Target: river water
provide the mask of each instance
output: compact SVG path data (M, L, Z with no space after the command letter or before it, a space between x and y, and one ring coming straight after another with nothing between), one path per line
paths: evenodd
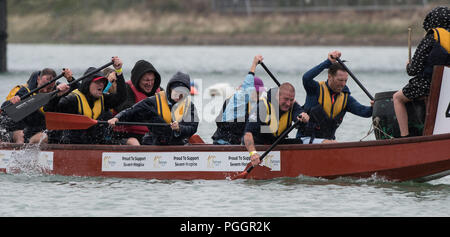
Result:
M348 179L329 180L306 177L286 178L264 181L245 180L227 181L212 181L198 180L188 181L69 177L46 175L34 171L17 174L0 174L0 216L284 216L450 216L450 176L425 183L404 182L400 183L389 182L376 177L358 180ZM24 83L33 71L49 67L59 70L65 67L71 68L75 77L80 77L89 66L97 67L106 64L112 56L118 56L124 61L124 77L129 80L132 67L137 60L145 59L153 63L162 76L162 84L164 88L172 75L178 71L187 72L198 85L202 95L194 97L202 119L197 133L207 142L211 142L211 137L216 127L213 121L217 106L209 100L207 87L226 82L232 87L237 87L244 79L256 54L262 54L266 65L280 82L291 82L296 88L296 100L303 104L305 96L301 81L302 74L325 59L330 50L340 50L347 65L373 96L379 92L397 90L407 83L408 77L405 72L405 65L408 54L406 47L301 47L175 46L85 45L42 45L8 44L8 72L0 75L0 97L4 98L14 85ZM336 135L339 141L375 140L373 133L368 135L371 120L347 114ZM350 77L348 85L354 97L363 104L369 105L369 99ZM274 83L262 68L258 67L256 74L263 79L266 87L275 87ZM318 80L326 80L325 72L318 76Z

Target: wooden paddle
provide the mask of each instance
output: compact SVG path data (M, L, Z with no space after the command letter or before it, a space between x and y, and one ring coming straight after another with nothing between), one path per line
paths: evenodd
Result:
M8 116L13 120L17 122L21 120L41 107L45 105L52 99L56 96L59 91L60 90L56 90L48 93L39 93L37 94L10 106L8 106L3 109ZM68 84L69 86L87 78L91 76L109 66L113 64L112 61L104 65L89 73L78 79L74 80Z
M341 58L336 58L336 59L340 65L341 64L342 66L347 72L354 80L358 85L366 94L373 102L374 100L374 98L360 82L354 75L340 59Z
M269 152L273 150L277 144L292 131L301 121L302 120L297 120L294 124L282 133L276 140L260 157L260 161L261 161L267 156ZM231 180L240 179L244 178L253 170L254 166L251 166L241 173L231 178Z
M189 139L189 144L194 144L192 145L201 144L206 144L202 138L197 134L192 135Z
M408 58L409 62L408 60L409 64L411 61L411 56L412 58L411 53L411 27L408 27Z
M100 124L108 124L108 121L101 121L95 120L83 115L51 112L46 112L45 115L46 121L46 125L47 129L52 130L76 130L87 129L95 125ZM170 124L164 123L152 123L130 122L116 122L116 126L125 125L148 126L170 126Z
M278 81L268 68L266 66L263 62L260 61L259 63L269 75L277 85L279 88L280 84L279 81Z

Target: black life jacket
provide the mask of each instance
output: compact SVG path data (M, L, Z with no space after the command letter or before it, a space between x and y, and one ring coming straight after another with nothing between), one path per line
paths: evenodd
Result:
M225 111L227 106L230 102L231 97L226 99L222 106L222 110L216 118L217 129L212 137L213 140L217 140L221 139L230 143L231 144L241 144L242 138L244 134L245 126L248 120L251 109L251 104L252 103L248 102L245 107L245 113L244 117L237 118L237 107L234 107L234 121L222 121L223 115Z

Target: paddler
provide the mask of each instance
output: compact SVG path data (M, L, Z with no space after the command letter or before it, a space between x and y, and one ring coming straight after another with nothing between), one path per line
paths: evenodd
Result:
M244 81L237 91L231 97L226 99L222 106L222 109L216 119L217 130L215 132L212 137L214 144L224 145L241 144L248 118L251 111L255 106L260 96L265 90L263 81L259 78L255 76L255 70L258 63L263 61L262 55L256 55L253 60L251 67Z
M120 112L149 97L153 96L164 89L160 87L161 81L161 76L153 64L145 60L138 60L135 64L131 72L131 80L126 82L127 96L125 100L118 106L114 108L114 112L116 113ZM148 128L145 126L122 126L114 128L117 139L124 139L127 145L140 145L145 134L149 132Z
M102 72L105 78L107 78L108 82L107 85L104 90L103 93L113 93L113 94L117 92L117 82L116 84L117 78L115 72L115 70L109 67L106 68L102 70Z
M256 151L255 144L264 144L268 145L274 143L279 136L287 129L291 126L291 124L299 119L304 123L308 122L309 118L308 114L304 112L301 106L295 102L295 89L291 83L282 83L279 88L273 88L268 91L266 96L262 97L259 101L255 109L253 109L249 117L249 120L245 127L244 142L247 149L250 153L252 165L256 165L260 163L260 156ZM286 138L279 143L282 144L300 144L303 142L298 139L286 139Z
M132 121L136 122L143 121L153 123L166 123L168 126L152 126L148 128L151 133L145 135L142 144L147 145L183 145L187 143L189 138L196 133L199 121L195 107L190 98L190 75L178 71L169 81L166 88L167 91L161 91L155 94L155 96L149 97L141 101L130 108L124 110L108 121L111 126L115 126L115 123L119 121Z
M336 142L335 132L342 122L347 111L358 116L367 118L372 116L372 106L365 106L361 104L354 98L350 94L350 90L346 85L348 78L348 72L335 60L341 56L341 52L337 51L333 51L328 54L328 58L318 65L306 72L303 76L303 85L307 93L304 109L308 112L310 119L308 123L298 129L297 137L301 139L304 144ZM314 80L324 69L328 69L328 80L319 82ZM373 105L373 101L370 101L371 105Z
M111 118L109 110L118 105L125 100L126 94L125 82L122 71L122 61L117 57L113 57L112 59L117 79L117 92L104 94L103 91L108 81L100 71L83 80L79 88L79 89L73 91L66 96L61 98L58 103L57 108L58 112L74 114L80 114L96 120L107 120ZM111 131L107 125L98 124L85 130L69 130L65 131L60 143L75 144L115 144L119 142L111 138ZM93 67L89 67L84 74L85 75L97 69Z
M33 94L42 93L48 93L58 89L57 97L53 99L46 105L34 112L30 114L20 121L16 122L8 119L7 115L3 114L3 118L7 120L6 125L13 135L13 141L17 143L40 143L48 141L48 136L44 131L46 130L45 119L45 112L51 111L55 110L56 103L59 98L67 93L71 89L77 89L78 83L72 84L70 88L66 83L57 83L53 82ZM56 77L56 72L50 68L45 68L40 71L33 72L29 79L25 85L19 85L14 88L18 91L9 100L3 103L2 107L5 107L11 104L15 104L21 101L21 97L29 93L33 90L42 86ZM69 83L74 80L71 70L67 68L63 69L64 76ZM23 137L19 136L23 133Z
M426 34L419 44L415 52L411 62L407 61L406 71L409 76L413 76L407 85L393 95L394 108L400 130L400 137L409 137L408 115L405 103L421 99L429 95L430 88L434 65L450 65L450 12L449 8L440 6L433 9L428 13L424 20L423 25Z

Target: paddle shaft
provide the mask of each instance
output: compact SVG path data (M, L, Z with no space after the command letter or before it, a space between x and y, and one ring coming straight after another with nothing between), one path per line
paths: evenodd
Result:
M74 80L69 83L68 82L68 86L70 86L91 76L109 66L113 64L113 62L112 61L102 66L87 74L78 79ZM51 94L51 98L59 92L58 88L57 90L54 91L49 94Z
M277 85L279 88L280 84L279 81L278 81L268 68L266 66L263 62L260 61L259 63L269 75Z
M64 73L62 73L56 77L43 85L32 90L28 93L20 97L20 100L23 100L27 98L31 95L32 95L37 91L38 91L43 88L54 82L59 79L63 76L64 76ZM6 109L4 108L14 105L11 103L7 105L2 109Z
M89 73L78 79L72 81L68 84L69 86L78 82L85 79L90 76L91 76L96 73L102 70L107 67L108 67L114 63L113 61L110 62L100 67Z
M90 118L90 117L78 114L74 114L51 112L46 112L45 115L46 127L50 130L78 130L87 129L98 124L103 124L108 125L108 121L101 121ZM164 123L152 123L130 122L116 122L116 125L123 125L146 126L170 126L170 124Z
M21 101L22 100L28 97L38 91L54 82L64 76L64 73L62 73L56 77L43 85L32 90L28 93L20 97Z
M64 76L64 72L62 73L53 79L41 86L32 90L28 93L24 95L21 97L19 98L22 100L26 98L43 88L47 86ZM80 81L81 80L85 79L86 77L98 72L99 71L113 64L113 62L111 62L99 68L99 70L97 70L91 74L91 73L85 76L70 82L68 85L70 86L71 85Z
M283 132L269 148L261 155L259 159L261 161L267 156L269 152L273 150L278 143L288 135L296 126L298 124L302 121L301 120L297 120L293 125ZM245 172L248 174L249 173L253 170L254 166L250 166Z
M64 74L63 72L56 77L51 80L43 85L39 87L35 88L26 94L20 97L20 100L23 100L27 98L31 95L32 95L37 91L38 91L43 88L49 85L54 82L65 75ZM14 105L12 104L7 104L4 109L8 107Z
M336 59L342 66L347 72L354 80L358 85L366 94L373 102L374 98L368 91L355 76L347 67L339 58L336 58Z
M164 123L152 123L134 122L116 122L115 125L118 126L124 125L133 126L170 126L170 124ZM108 124L108 122L106 121L100 121L96 120L97 122L97 124Z
M408 57L410 63L411 61L411 27L409 27L408 30Z
M34 96L28 98L10 106L4 108L6 114L10 117L16 122L21 120L41 107L47 104L59 91L58 89L48 93L39 93ZM109 66L113 64L112 61L100 67L78 79L72 81L68 84L69 86L87 78L92 75Z
M112 60L111 62L108 63L102 66L87 74L78 79L74 80L69 83L68 82L68 86L70 86L91 76L96 73L97 73L107 67L113 64ZM57 89L54 91L49 93L51 96L51 98L59 92L61 92Z

